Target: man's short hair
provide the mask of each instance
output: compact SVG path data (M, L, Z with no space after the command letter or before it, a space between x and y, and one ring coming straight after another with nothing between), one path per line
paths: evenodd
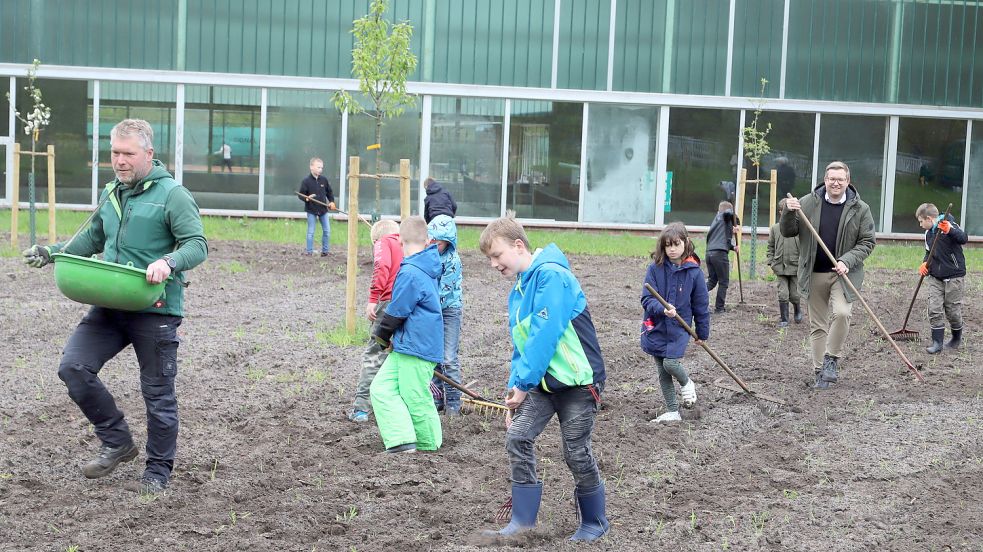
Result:
M153 139L154 133L151 126L147 121L140 119L124 119L113 127L110 134L111 142L117 138L136 138L144 152L153 149Z
M784 211L787 201L788 197L784 198L781 198L779 201L777 206L779 211L780 212Z
M313 165L316 162L321 162L323 166L323 161L321 158L317 157L312 157L310 160L309 165Z
M399 224L399 231L401 238L404 243L419 244L426 244L429 238L426 222L421 216L410 216Z
M917 209L915 214L918 219L925 218L936 218L940 213L938 209L934 204L930 203L922 203Z
M388 235L399 233L400 229L399 224L390 219L384 219L378 221L371 226L370 236L373 243Z
M844 170L846 173L848 182L850 179L850 170L848 166L844 162L838 161L833 161L827 165L824 173L824 177L831 170Z
M479 247L481 252L486 255L490 252L493 243L496 238L501 238L510 244L518 239L522 241L528 251L531 247L523 227L516 219L514 211L508 211L505 216L494 220L483 230L479 238Z

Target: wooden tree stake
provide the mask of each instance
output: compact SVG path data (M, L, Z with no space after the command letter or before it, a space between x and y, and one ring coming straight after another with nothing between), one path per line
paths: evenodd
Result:
M48 215L49 237L49 244L53 244L57 242L56 222L56 208L55 179L55 150L54 145L49 144L47 147L47 162L48 184L47 192L48 194Z
M409 159L400 159L400 213L401 221L404 221L411 216L410 178L410 164Z
M353 156L349 158L348 183L348 235L346 289L346 330L349 335L354 335L356 328L356 277L358 257L358 208L359 168L360 164L359 157Z

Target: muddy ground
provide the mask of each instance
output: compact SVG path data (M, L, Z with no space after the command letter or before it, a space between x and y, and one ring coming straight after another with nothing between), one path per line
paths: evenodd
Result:
M344 260L340 251L325 259L299 257L299 247L214 242L208 263L192 272L180 354L179 390L181 429L175 475L166 493L150 500L125 488L141 474L143 457L101 480L84 480L78 466L99 444L56 375L60 348L86 309L58 294L49 268L33 271L12 258L0 258L0 550L223 550L585 550L564 540L576 529L571 477L563 462L555 421L537 444L545 488L539 530L513 541L487 541L478 530L499 526L493 517L509 490L503 421L473 413L444 423L444 447L437 453L385 455L374 424L355 425L344 419L358 374L362 346L338 347L324 337L344 316ZM973 272L968 281L966 346L959 352L929 357L922 342L901 344L928 382L918 385L890 347L872 334L873 322L857 304L840 383L827 392L809 391L808 323L779 331L771 282L745 283L746 306L713 318L711 344L738 373L761 390L789 401L778 409L712 385L725 375L697 346L691 346L684 362L698 385L699 408L684 413L685 422L671 426L650 424L663 405L652 361L638 349L639 294L646 264L643 259L573 257L572 264L586 291L607 363L609 380L593 443L609 491L608 512L613 528L597 550L981 550L983 475L981 336L983 273ZM465 308L461 353L465 379L485 394L499 393L510 354L504 307L509 284L473 253L465 254ZM911 272L871 270L866 287L868 299L889 330L899 329L915 279ZM145 439L145 419L133 349L127 349L101 373L127 415L139 443ZM910 325L927 335L922 295ZM358 297L364 301L370 259L364 252Z

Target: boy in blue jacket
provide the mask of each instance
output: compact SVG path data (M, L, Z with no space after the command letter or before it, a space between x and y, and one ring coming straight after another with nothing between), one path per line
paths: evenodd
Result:
M435 365L443 359L443 330L437 284L441 267L436 245L427 246L427 226L419 216L406 219L400 226L400 236L404 257L393 287L391 302L386 308L381 321L374 329L373 337L385 348L392 346L393 352L389 355L370 385L370 396L379 429L387 452L435 451L443 444L440 421L430 393L429 382Z
M446 215L438 215L431 220L427 227L430 238L435 242L439 252L442 272L439 278L438 287L443 325L443 360L436 370L460 385L462 380L458 356L462 314L462 263L457 250L457 233L454 219ZM448 417L459 416L461 406L461 391L435 377L431 386L440 392L440 399L434 399L438 411L443 410Z
M493 267L506 277L515 277L516 282L508 299L509 319L513 348L506 404L512 410L506 418L506 444L511 470L512 492L512 518L507 526L493 534L509 536L534 526L542 498L542 483L536 475L535 440L555 414L559 420L565 460L575 480L575 494L581 518L580 525L570 540L594 541L604 535L610 527L605 514L605 490L591 447L591 436L598 404L606 376L604 364L585 296L564 255L553 243L533 253L522 226L510 214L489 224L480 236L479 245Z
M680 362L685 353L690 337L689 333L674 319L677 314L688 324L696 323L695 332L701 341L709 338L709 294L700 269L700 262L684 225L680 221L669 224L662 232L656 248L651 255L653 260L647 271L645 282L653 288L672 306L668 310L644 288L642 293L641 302L644 309L644 316L641 339L641 348L655 358L658 369L660 385L668 410L653 421L659 422L681 421L673 379L679 382L684 406L691 407L696 401L695 385Z

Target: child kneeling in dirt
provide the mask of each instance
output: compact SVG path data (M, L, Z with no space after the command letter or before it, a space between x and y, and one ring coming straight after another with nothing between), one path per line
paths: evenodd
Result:
M709 338L709 294L700 269L700 260L695 251L685 226L677 221L666 226L660 235L656 249L651 254L653 261L647 271L645 282L653 288L671 305L666 309L647 289L643 289L641 299L645 317L642 324L641 347L647 353L655 357L661 388L668 410L653 421L658 422L681 421L673 379L679 382L683 405L688 408L696 403L695 385L680 362L691 336L674 318L677 314L688 324L692 325L694 317L696 322L695 332L702 342Z
M400 243L399 224L392 220L381 220L372 225L370 234L373 245L373 271L365 315L373 324L370 332L374 334L382 319L381 315L385 310L391 299L393 287L403 255ZM362 355L362 368L355 395L354 404L348 415L349 420L359 423L368 421L371 405L369 394L370 385L389 354L388 349L384 349L375 339L370 338L369 343Z
M385 310L381 322L373 329L373 336L383 348L393 348L370 385L370 396L379 429L387 452L436 451L443 444L439 417L433 402L429 386L435 365L443 359L443 330L437 284L441 268L437 247L433 245L427 246L428 239L426 223L420 216L408 217L400 226L400 237L404 257L393 287L392 300Z
M511 213L490 223L480 236L479 245L493 267L506 277L516 277L516 282L508 298L509 318L513 347L506 405L516 413L507 415L506 447L509 457L512 486L512 519L505 528L487 534L509 536L535 525L542 495L542 483L536 477L535 440L555 414L559 420L565 460L576 481L575 494L581 518L580 525L570 540L594 541L604 535L610 526L605 514L605 490L591 447L591 434L606 374L594 326L589 313L586 298L564 255L553 243L533 253L523 228Z
M964 278L966 274L966 264L962 246L969 240L966 232L958 226L951 215L944 220L937 207L930 203L923 203L916 211L916 216L921 227L926 230L925 235L926 254L918 270L920 274L927 277L928 289L928 315L931 329L932 344L925 350L930 354L936 354L942 351L945 331L945 323L948 318L952 338L944 347L955 350L960 346L963 327L961 309L964 290ZM938 241L930 259L931 245L939 231Z
M780 226L777 222L769 229L769 239L767 247L767 261L776 276L780 314L780 327L787 327L789 323L789 302L794 308L794 319L795 323L801 323L803 316L800 307L800 298L797 274L798 270L799 244L798 236L785 237L781 234ZM787 198L782 198L778 204L778 211L782 212L785 206Z
M456 383L461 384L462 378L458 356L462 314L462 263L457 250L457 231L454 219L446 215L437 215L428 224L428 234L437 246L440 257L442 271L438 284L444 335L443 352L443 360L436 370ZM461 406L461 391L434 376L430 387L437 390L439 395L434 395L435 405L438 411L443 410L448 417L459 416Z

